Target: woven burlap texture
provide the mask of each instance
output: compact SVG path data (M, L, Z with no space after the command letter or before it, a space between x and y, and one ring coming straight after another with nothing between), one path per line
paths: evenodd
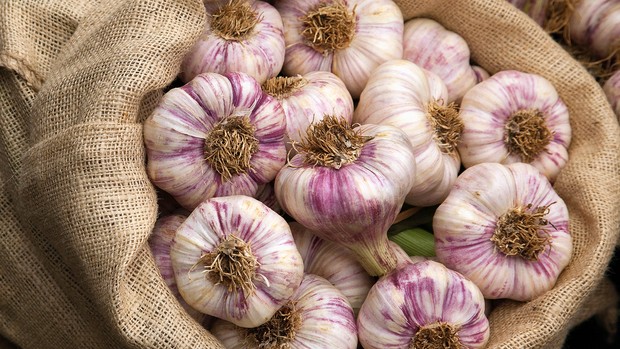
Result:
M217 341L183 311L165 286L145 244L158 214L155 190L146 177L141 125L179 70L180 61L201 32L205 17L200 0L114 0L95 2L84 0L19 0L0 3L0 160L0 335L22 348L221 348ZM574 135L568 164L555 186L568 205L575 248L573 259L553 290L529 303L502 301L492 314L490 348L560 348L570 327L609 305L609 287L600 286L620 229L620 128L598 85L586 72L529 19L502 0L429 0L425 1L397 1L406 17L431 17L466 38L476 62L492 73L509 68L540 74L551 80L569 107Z

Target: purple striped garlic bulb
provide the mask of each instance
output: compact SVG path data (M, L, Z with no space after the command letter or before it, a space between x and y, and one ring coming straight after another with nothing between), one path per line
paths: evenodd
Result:
M186 219L187 215L179 213L163 216L157 219L151 235L149 238L148 243L154 258L154 260L166 284L182 306L192 318L196 319L196 321L201 322L208 316L191 307L182 297L177 286L170 256L171 247L176 234L176 230Z
M568 149L571 139L571 129L567 107L561 99L553 85L545 78L539 75L510 70L500 72L473 87L464 97L461 104L460 117L464 125L458 147L462 163L466 168L485 162L495 162L505 164L520 162L532 164L553 182L568 161Z
M584 0L577 1L570 17L570 21L568 24L569 35L571 42L580 46L587 48L596 57L602 59L608 58L610 55L617 54L620 49L620 1L616 0Z
M454 188L448 197L436 210L433 221L437 259L448 267L462 273L479 287L486 298L492 299L507 298L520 301L532 300L553 287L560 273L568 264L572 254L572 238L569 232L569 220L567 206L554 190L547 178L531 165L522 163L506 165L495 163L483 163L465 170L458 178Z
M255 0L232 0L214 9L212 4L206 8L208 12L206 24L202 35L186 55L181 65L180 79L187 83L199 74L209 72L222 74L230 72L242 72L251 76L261 83L279 74L284 62L285 47L282 18L274 7L266 2Z
M618 70L608 79L607 79L603 87L606 97L619 120L620 120L620 70Z
M446 86L436 74L430 72L407 60L392 60L381 65L374 71L360 97L353 119L354 123L388 125L397 127L406 134L414 150L417 171L414 184L407 195L406 202L414 206L431 206L440 203L448 194L457 176L461 162L456 146L463 126L456 108L454 104L447 104L448 96Z
M273 77L262 84L263 90L268 94L279 100L282 105L286 119L287 132L285 140L289 157L296 153L290 142L299 143L306 132L311 123L320 121L326 115L333 115L338 116L351 123L354 107L352 98L342 80L332 73L325 71L313 71L302 75L288 77L282 76Z
M147 157L147 172L152 183L172 195L184 208L191 210L207 198L230 195L256 196L259 185L272 181L286 160L284 137L286 128L283 110L279 102L263 92L256 80L244 73L229 73L222 75L215 73L203 73L182 87L172 89L165 94L157 107L144 124L144 135Z
M353 253L344 247L335 243L322 239L314 233L300 224L293 221L290 225L294 240L304 262L304 273L317 275L326 279L336 287L346 297L354 312L356 314L364 301L368 292L376 280L368 274L360 264Z
M271 182L259 185L255 198L257 199L266 205L271 209L280 215L283 212L277 200L275 193L273 181Z
M280 308L272 318L263 325L253 328L241 328L229 322L217 319L210 331L228 349L280 348L299 349L329 349L333 348L344 349L356 349L358 344L356 324L352 309L345 296L328 281L320 276L309 274L305 274L300 286L287 303Z
M330 71L341 78L354 99L358 98L372 70L386 60L402 58L403 16L398 6L391 0L275 0L275 6L282 16L286 46L286 51L283 72L286 76L303 75L311 71Z
M290 298L300 285L303 275L303 262L297 249L287 222L279 215L257 200L248 196L236 195L209 199L200 204L178 228L171 251L171 259L179 291L186 302L199 311L231 322L242 327L256 327L268 321Z
M365 349L405 348L484 348L489 338L489 323L485 315L485 301L482 294L476 285L458 273L445 267L440 263L428 260L404 265L379 279L370 291L358 315L358 331L359 341Z
M412 62L425 69L429 70L438 75L447 86L448 94L446 102L459 101L467 91L477 83L477 76L470 64L470 50L465 40L459 35L446 29L439 23L431 19L423 18L414 18L405 22L403 44L404 49L403 58Z
M279 172L275 181L276 196L285 212L323 239L340 244L352 250L366 271L373 276L382 275L395 267L397 263L396 256L388 244L387 231L400 210L415 178L415 161L411 145L404 133L393 126L365 125L354 127L338 117L326 116L308 129L305 139L297 148L299 152Z

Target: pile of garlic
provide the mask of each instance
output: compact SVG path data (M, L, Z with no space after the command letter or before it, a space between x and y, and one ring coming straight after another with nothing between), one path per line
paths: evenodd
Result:
M431 19L417 18L405 22L398 7L390 0L287 0L273 2L232 0L204 2L209 17L203 34L183 63L179 84L168 91L143 126L148 175L154 185L171 197L179 212L162 215L150 240L153 254L172 292L189 312L228 348L387 348L482 348L489 338L488 299L530 300L551 289L573 253L566 206L551 185L566 163L571 136L567 109L552 85L541 76L517 71L488 72L472 63L466 41ZM433 260L412 257L387 235L402 214L432 207Z

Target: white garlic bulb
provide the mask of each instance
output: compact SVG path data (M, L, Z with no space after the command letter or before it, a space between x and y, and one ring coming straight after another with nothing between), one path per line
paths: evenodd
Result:
M483 163L469 168L461 174L449 196L436 210L433 221L437 259L448 267L462 273L478 286L486 298L492 299L503 298L525 301L535 298L553 287L561 271L567 266L572 254L572 238L569 231L569 220L567 206L554 190L547 178L531 165L522 163L504 165L497 163Z
M286 303L300 285L303 275L303 262L294 242L289 226L282 217L254 198L239 195L208 199L198 206L177 230L171 252L172 263L179 291L186 302L199 311L231 322L242 327L256 327L268 321L282 305Z
M403 58L412 62L438 75L448 88L448 97L446 102L459 101L467 91L477 83L477 76L470 64L470 52L466 41L458 34L448 30L434 20L426 18L414 18L405 22L403 43L404 49Z
M406 134L414 150L416 169L415 181L406 198L408 204L416 206L430 206L440 203L448 194L457 176L461 163L457 145L463 125L455 105L446 104L448 97L446 86L436 74L430 72L407 60L392 60L381 65L374 70L361 96L353 118L354 123L388 125L397 127Z
M464 126L457 148L463 164L466 168L485 162L495 162L505 164L520 162L529 163L538 169L552 181L556 178L568 160L568 149L571 139L571 129L568 110L552 84L546 79L539 75L510 70L499 72L468 90L461 103L460 117Z
M208 13L206 24L202 35L186 55L182 63L180 77L182 81L188 82L199 74L209 72L222 74L230 72L242 72L251 76L261 83L272 77L277 76L283 66L285 47L282 19L277 10L267 2L255 0L233 0L226 3L219 1L213 1L205 3Z
M144 125L144 138L147 156L147 172L152 183L172 195L184 208L191 210L207 198L229 195L256 195L259 185L272 181L286 160L284 137L286 128L283 110L279 102L262 91L261 87L255 79L244 73L229 73L222 75L215 73L203 73L184 86L168 91Z
M485 307L485 300L476 285L458 273L437 262L428 260L405 264L379 279L370 291L358 315L358 330L360 343L366 349L403 348L484 348L489 338L489 323L484 313Z
M342 79L353 98L358 98L372 70L387 60L402 58L403 17L399 7L391 0L275 0L275 6L281 14L284 26L286 49L283 71L285 75L292 76L318 70L332 72Z
M340 291L324 278L310 274L306 274L299 288L286 304L266 323L255 328L241 328L223 320L217 320L211 328L211 333L223 343L226 348L231 349L276 348L303 349L353 349L357 348L357 328L351 307Z

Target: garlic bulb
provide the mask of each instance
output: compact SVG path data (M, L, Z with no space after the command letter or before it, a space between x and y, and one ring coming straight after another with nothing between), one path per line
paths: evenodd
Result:
M281 214L282 210L279 204L275 195L275 189L274 191L273 180L272 182L266 183L258 186L258 189L255 198L260 201L266 205L276 213Z
M283 110L279 102L262 92L260 85L252 77L242 73L228 73L224 75L205 72L180 88L174 88L165 94L157 107L144 124L144 137L147 155L147 171L151 181L158 187L169 193L186 209L191 210L204 200L212 197L230 195L244 195L253 196L257 193L258 185L272 181L286 160L284 137L286 128Z
M336 287L346 297L356 315L364 300L368 292L374 283L374 278L369 275L359 263L353 253L344 247L329 241L322 239L309 230L298 223L294 222L290 225L294 240L304 262L304 273L317 275L326 279Z
M550 82L541 76L517 71L502 71L471 88L462 100L460 114L464 127L458 147L463 165L467 168L483 162L496 162L506 164L518 162L529 163L538 169L551 180L555 179L568 160L568 148L571 138L571 130L567 108Z
M282 16L286 46L286 50L283 71L285 75L292 76L318 70L323 71L330 71L341 78L354 99L359 96L372 70L386 60L402 58L403 15L398 6L390 0L281 0L275 2L275 6Z
M572 253L572 240L569 230L568 210L564 202L556 193L547 178L531 165L520 163L505 165L494 163L483 163L467 169L459 176L453 190L445 201L437 208L433 222L437 258L448 267L461 273L474 282L488 299L507 298L522 301L532 300L553 287L559 274L568 263Z
M447 268L441 264L433 261L421 261L416 263L409 263L380 278L370 291L358 315L358 333L360 342L365 349L404 348L484 348L489 337L489 323L484 313L485 301L479 289L470 281L458 273Z
M618 70L608 79L603 86L603 89L608 100L617 117L618 117L620 121L620 70Z
M304 140L298 147L299 151L278 174L275 181L276 196L285 212L323 239L338 243L354 251L359 261L370 275L381 275L392 269L398 263L388 244L387 231L403 204L405 196L412 186L415 175L415 160L410 143L403 132L391 126L365 125L354 128L340 118L328 116L310 127Z
M171 258L179 291L188 304L202 312L231 322L242 327L256 327L268 321L281 306L285 304L299 286L303 276L303 262L293 240L289 226L282 217L254 198L238 195L208 199L198 206L178 229L171 251Z
M151 250L156 264L166 284L182 306L192 318L201 323L207 316L188 305L184 300L178 290L170 256L170 252L174 237L176 233L176 229L184 222L187 217L185 214L178 213L176 214L171 214L158 218L148 241Z
M228 349L278 348L301 349L311 348L316 349L356 349L358 343L356 325L352 310L346 299L339 290L322 277L306 273L300 286L288 302L265 324L255 328L240 328L229 322L217 320L211 328L211 332Z
M182 62L180 77L182 81L188 82L199 74L209 72L222 74L230 72L242 72L251 76L261 83L278 74L282 68L284 61L285 46L282 19L277 10L271 5L263 1L233 0L214 9L207 7L209 11L206 24L202 35L190 50Z
M614 0L589 0L585 1L577 1L568 25L570 39L572 43L585 47L590 49L590 53L597 57L602 59L606 58L620 50L620 1Z
M489 78L490 76L490 74L483 68L479 66L474 65L472 66L471 67L474 72L475 72L476 76L477 83L479 83Z
M448 90L447 102L459 101L467 91L477 83L476 73L470 65L470 52L466 41L459 35L446 29L440 24L432 19L422 18L414 18L405 22L403 44L404 49L403 58L410 61L423 68L429 70L438 75L446 85Z
M438 76L432 72L426 71L410 61L402 60L392 60L381 65L374 70L361 96L353 118L354 123L388 125L396 127L406 133L414 151L417 171L414 184L406 198L408 204L416 206L430 206L440 203L448 194L457 176L460 166L460 158L456 146L463 126L455 106L444 102L448 99L447 89Z
M333 115L338 116L351 123L354 108L352 98L342 80L332 73L325 71L314 71L301 75L287 77L281 76L271 78L262 85L264 91L268 94L279 100L282 105L286 119L287 133L285 140L288 155L292 156L296 153L289 142L299 143L311 123L320 121L326 115Z

